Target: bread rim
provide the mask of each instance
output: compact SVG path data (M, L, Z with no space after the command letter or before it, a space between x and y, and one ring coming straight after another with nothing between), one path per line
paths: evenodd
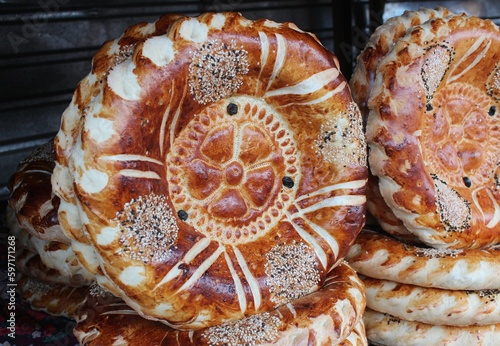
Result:
M367 307L373 310L385 313L407 321L415 321L435 325L464 326L500 324L500 290L482 290L478 291L464 290L449 290L424 287L365 277L361 277L366 289Z
M86 304L78 311L74 333L80 343L87 346L108 345L119 342L123 345L133 345L147 340L148 344L189 346L218 345L235 346L244 344L255 345L285 345L289 346L308 345L366 345L362 323L362 316L364 308L364 288L356 273L345 263L341 263L329 274L324 286L318 291L302 297L274 310L246 317L240 320L195 330L175 330L161 323L144 319L120 299L95 289L87 297Z
M481 249L453 250L442 250L424 247L420 247L404 244L389 236L366 229L364 229L360 234L351 248L346 259L355 270L364 276L424 287L430 287L454 290L493 290L500 289L500 246L493 246Z
M33 310L42 311L51 315L74 319L76 310L81 307L84 302L89 286L72 287L61 283L47 283L38 279L19 274L16 278L16 282L18 291L23 300L27 302Z
M365 325L367 337L370 343L377 345L384 345L388 346L393 345L418 346L436 345L459 346L465 345L488 346L493 346L497 345L500 338L500 325L498 324L479 326L470 326L464 327L431 325L418 322L413 322L407 321L385 314L367 308L363 318Z

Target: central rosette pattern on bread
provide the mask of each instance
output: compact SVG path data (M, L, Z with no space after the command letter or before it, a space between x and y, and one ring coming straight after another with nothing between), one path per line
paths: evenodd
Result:
M141 316L175 328L196 329L232 323L238 326L265 318L273 332L256 341L273 343L292 332L315 330L317 344L343 341L358 323L364 306L363 289L354 272L342 261L364 224L367 156L361 116L335 56L321 45L315 36L301 31L290 23L279 24L268 20L251 21L235 13L208 13L194 18L167 14L155 22L132 26L119 38L106 43L94 56L92 72L80 83L63 117L60 130L55 139L56 165L52 178L53 191L61 199L58 218L83 266L95 275L98 285L118 297ZM225 327L211 336L218 338L230 327ZM323 296L327 299L324 306L316 302ZM306 305L313 308L306 314L302 312ZM280 310L284 306L293 314Z

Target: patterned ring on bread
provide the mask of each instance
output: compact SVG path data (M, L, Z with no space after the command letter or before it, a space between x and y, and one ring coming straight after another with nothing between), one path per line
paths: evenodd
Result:
M342 260L364 223L366 178L367 174L365 141L359 111L351 97L347 82L340 72L336 57L321 45L313 35L300 31L290 23L278 24L268 20L250 21L235 13L207 13L195 18L180 17L170 23L166 32L147 37L135 44L130 54L103 74L87 103L77 105L84 113L69 136L62 127L56 138L56 144L71 136L71 151L55 151L63 157L57 162L72 179L76 200L74 204L82 217L83 232L95 248L102 272L120 289L120 296L142 315L178 328L201 328L268 311L315 291L321 287L328 272ZM148 25L150 31L163 24Z

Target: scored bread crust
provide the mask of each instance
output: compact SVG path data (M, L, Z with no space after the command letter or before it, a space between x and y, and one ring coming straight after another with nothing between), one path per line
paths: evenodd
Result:
M353 99L359 107L365 123L369 113L368 99L375 80L378 64L391 49L397 40L405 36L408 30L433 18L446 17L452 13L444 7L438 7L434 9L422 8L416 11L405 11L402 15L389 18L386 22L379 26L371 36L363 51L358 55L356 65L349 83L352 91ZM370 174L367 192L367 209L369 213L375 217L379 224L386 232L390 233L399 239L409 243L416 244L420 242L416 236L407 230L402 221L397 218L381 196L378 185L378 178Z
M469 345L496 346L500 337L500 325L498 324L475 326L456 326L434 325L419 322L407 321L385 314L367 308L363 319L365 324L368 341L376 345L395 345L416 346L439 345L456 346Z
M365 328L362 318L356 325L346 339L345 339L338 345L341 346L368 346L368 341L366 335Z
M63 230L72 243L73 247L81 262L87 270L97 275L102 275L94 250L89 239L82 230L83 226L80 213L78 209L73 183L70 158L80 135L82 123L88 111L87 107L99 93L102 87L102 81L113 67L129 57L133 52L134 47L139 43L154 35L165 33L170 24L180 16L172 14L166 14L154 23L139 23L131 26L118 38L108 41L97 51L92 60L92 70L77 86L70 104L62 114L60 128L54 140L54 147L56 159L52 177L52 188L54 192L60 199L60 205L58 209L58 219Z
M398 283L392 281L376 279L367 277L361 277L366 289L367 308L381 312L409 321L416 321L434 325L442 325L465 326L496 324L500 323L500 290L480 290L476 291L466 290L451 290L423 287Z
M20 271L25 273L29 276L42 278L47 277L49 282L54 282L63 283L72 286L81 286L90 284L94 277L81 265L72 249L71 245L64 243L53 241L49 242L38 238L32 235L23 229L20 229L10 208L7 211L7 219L10 230L10 234L16 237L16 265Z
M87 284L93 279L93 275L86 270L79 261L68 238L60 227L57 214L60 198L53 194L51 187L51 178L54 166L53 140L39 146L23 160L19 164L16 171L9 180L9 188L11 192L6 211L6 219L10 234L15 236L17 241L17 248L23 254L18 254L24 259L16 264L25 272L29 271L34 275L50 276L50 281L58 281L73 286L79 286ZM33 274L33 270L42 272L46 266L50 273L42 273Z
M74 333L80 343L90 346L118 344L123 345L135 345L139 343L188 346L219 345L233 346L242 345L285 345L289 346L300 345L366 345L362 317L365 302L363 285L354 271L345 263L341 263L329 274L323 287L319 290L273 310L223 324L196 330L179 330L173 329L160 322L144 319L120 299L95 289L87 296L86 303L77 312Z
M366 132L370 152L369 162L372 173L378 177L380 192L396 216L402 220L407 229L428 245L441 248L476 248L500 242L499 170L500 154L500 124L498 88L500 76L496 62L500 47L500 31L492 21L464 15L454 15L446 18L436 18L415 27L404 37L399 39L378 65L375 83L370 94L369 106L370 110Z
M74 319L76 311L82 306L85 300L89 287L87 286L74 287L63 284L49 283L20 274L16 278L16 282L19 293L23 300L29 303L33 310L42 311L54 316L59 316Z
M437 7L434 9L424 8L414 11L407 10L401 15L392 17L376 28L363 50L356 58L356 64L353 73L349 82L351 88L354 101L358 104L363 118L367 117L369 113L368 101L371 90L375 81L377 67L380 62L391 49L397 40L405 36L410 29L427 21L433 18L447 17L452 14L449 10L443 7Z
M431 287L455 290L482 290L491 289L496 290L500 289L500 246L492 246L481 249L443 250L406 245L388 236L368 230L363 230L358 237L355 244L351 247L346 259L355 270L364 276L425 287Z
M183 17L172 23L165 34L151 37L136 45L131 55L112 68L103 79L95 97L79 109L87 109L67 163L75 187L76 205L84 223L84 231L97 251L97 256L104 274L121 289L122 298L145 317L183 328L199 328L267 311L319 288L329 270L342 260L364 223L366 174L366 149L359 110L352 100L347 82L340 73L337 59L311 35L298 30L294 25L263 20L253 22L236 13L208 13L195 18Z
M402 221L396 217L383 198L378 187L378 178L369 173L369 176L367 186L367 212L373 217L370 224L367 218L366 228L375 228L379 227L384 231L388 233L398 240L404 243L420 246L424 245L417 236L407 230Z
M21 227L37 237L49 241L57 241L66 243L70 242L62 230L59 224L57 214L60 198L53 194L50 183L52 173L54 166L54 160L53 141L51 140L39 146L18 164L16 171L9 180L8 185L10 193L8 201L9 206L13 209Z

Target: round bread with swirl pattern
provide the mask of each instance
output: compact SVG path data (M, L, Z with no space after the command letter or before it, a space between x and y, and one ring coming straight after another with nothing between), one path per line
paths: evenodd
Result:
M500 53L500 31L492 21L465 15L455 15L445 18L435 18L415 27L404 37L397 40L393 47L379 63L375 82L371 91L368 105L370 109L366 131L369 148L369 162L372 173L378 177L380 193L388 205L409 231L426 244L438 248L476 248L500 242L500 88L500 75L497 57Z
M236 13L208 13L195 18L183 16L172 22L165 33L150 37L137 44L130 55L111 68L86 104L77 104L86 113L74 130L78 132L70 153L61 163L70 173L85 233L95 248L104 274L121 289L123 299L144 316L180 328L201 328L268 311L318 289L329 271L342 260L364 223L367 169L365 142L359 110L352 100L348 84L339 70L338 60L311 35L288 23L280 24L267 20L251 21Z
M432 325L419 322L408 321L375 311L371 309L367 308L363 319L365 324L366 332L369 342L375 345L388 345L423 346L434 345L461 346L465 345L496 346L500 337L500 325L498 324L471 326L460 326Z
M173 329L160 322L144 319L120 299L103 292L96 285L91 289L84 305L77 312L74 334L82 345L90 346L119 344L124 345L151 344L151 345L206 346L224 345L228 346L251 345L285 345L290 346L309 345L314 346L325 345L367 345L362 318L365 302L363 285L354 271L346 263L341 263L329 273L321 289L270 311L250 316L234 321L196 330L179 330Z
M500 245L492 246L479 249L438 249L408 245L400 242L391 237L365 229L360 234L351 248L346 259L357 272L366 276L419 286L439 288L454 290L500 290Z

